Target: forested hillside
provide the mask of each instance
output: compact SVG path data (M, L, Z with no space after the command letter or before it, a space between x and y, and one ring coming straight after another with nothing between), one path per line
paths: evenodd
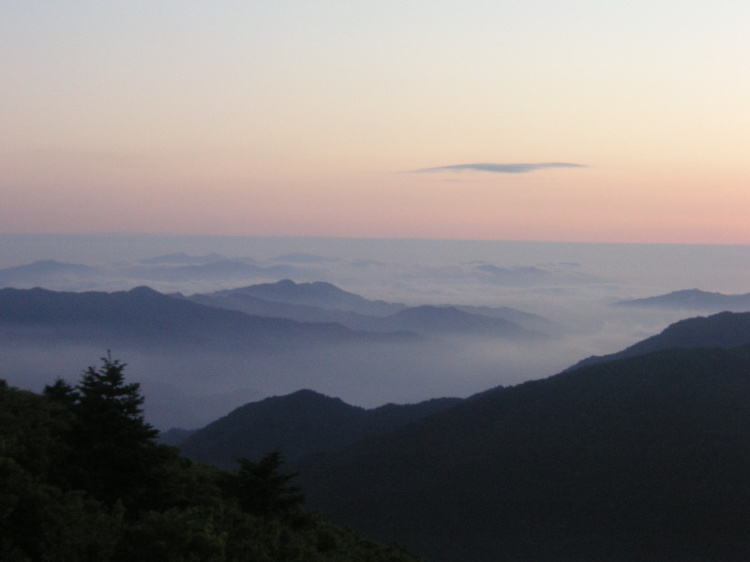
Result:
M7 562L111 562L138 562L156 560L164 562L381 561L413 561L417 559L399 548L381 547L304 509L304 493L295 484L295 475L283 472L283 456L275 451L258 460L241 459L238 470L227 471L191 462L173 448L155 443L157 431L144 421L141 409L143 400L137 384L124 382L123 364L107 356L99 368L89 368L75 386L60 379L47 386L42 395L15 389L0 380L0 560Z

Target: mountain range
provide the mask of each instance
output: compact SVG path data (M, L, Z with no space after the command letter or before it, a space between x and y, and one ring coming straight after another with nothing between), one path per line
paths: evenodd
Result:
M280 303L341 311L353 312L359 314L375 316L383 316L395 313L406 308L404 304L370 300L358 295L343 290L330 283L324 282L296 283L288 278L274 283L266 283L253 285L236 289L219 291L202 297L214 299L240 299L244 297L252 297L268 302Z
M660 334L631 347L627 355L576 367L546 379L491 389L463 400L439 404L439 410L353 439L354 431L342 440L341 427L356 408L309 391L250 404L214 424L213 439L232 434L238 455L268 447L289 449L311 506L371 537L402 543L433 561L471 560L479 562L503 560L702 561L732 562L746 560L750 543L746 531L750 523L750 405L750 314L726 313L674 323ZM229 438L222 446L224 460L232 455Z
M125 291L53 291L45 289L0 289L0 367L18 377L14 383L37 389L55 376L65 376L66 364L75 366L109 350L135 368L149 395L149 420L159 427L200 427L251 399L284 394L307 387L370 407L397 401L417 402L437 396L463 396L487 386L475 381L483 377L497 385L494 365L505 353L524 354L526 349L543 347L549 340L545 333L491 315L504 312L536 326L555 325L542 318L511 309L476 308L481 315L454 307L414 307L366 299L327 283L296 283L288 281L238 289L238 295L254 291L265 296L262 316L215 305L220 299L190 299L177 294L167 295L144 286ZM465 376L458 376L455 365L461 365ZM332 321L343 316L351 320L345 323ZM260 297L245 295L257 303ZM376 311L380 316L359 313Z
M90 252L60 253L70 262L47 260L22 265L15 260L24 258L8 254L0 269L0 287L30 288L37 287L67 291L101 290L107 291L128 289L140 285L147 285L164 292L202 293L257 283L267 283L286 278L302 281L327 281L362 294L372 294L398 302L414 304L432 304L451 303L454 298L465 304L498 304L514 306L523 301L526 291L548 293L563 296L581 289L595 288L604 283L620 284L623 280L607 279L591 273L586 266L577 263L544 261L533 266L497 265L491 261L464 259L463 253L456 256L460 261L440 258L441 252L429 253L412 260L373 259L364 248L362 255L340 248L316 254L304 252L287 244L273 244L263 252L258 244L232 244L233 250L200 244L187 246L196 253L185 252L185 246L149 244L146 238L140 251L103 251L93 239ZM502 259L514 262L529 259L505 252ZM143 253L158 249L170 251L144 258ZM28 257L46 256L40 248L33 248ZM254 252L251 258L244 252ZM538 312L544 315L544 306Z
M750 346L728 349L669 350L582 368L544 380L488 391L453 408L391 432L300 463L303 484L312 506L368 534L405 543L431 560L742 560L750 546L746 531L750 522L750 492L746 477L750 464Z
M47 282L59 282L71 277L79 281L85 281L94 278L98 273L97 269L86 265L61 262L54 260L41 260L32 263L19 266L9 267L0 269L0 287L24 286L31 284L43 285Z
M356 330L383 332L407 331L425 334L483 335L497 337L520 338L537 338L560 332L560 326L540 316L508 307L455 306L447 305L436 306L428 305L409 307L401 303L390 303L379 300L371 300L343 290L332 284L324 282L298 283L287 279L274 283L261 284L206 294L196 294L186 298L192 301L210 306L242 311L250 314L291 319L303 322L336 322Z
M638 299L620 301L614 304L619 306L634 307L660 308L689 310L697 312L713 312L728 311L741 312L750 311L750 293L730 295L714 292L708 292L696 289L690 289L671 292L667 294Z
M368 300L326 283L295 283L290 280L272 284L258 285L212 295L197 295L188 299L178 296L168 296L146 287L114 292L61 292L42 289L0 289L0 323L7 338L19 338L27 342L59 340L109 346L120 344L146 346L203 346L207 348L249 348L306 342L382 340L389 333L401 333L400 340L410 340L404 332L425 334L479 335L509 338L537 338L543 335L502 318L466 312L455 307L418 306L414 307ZM516 319L530 318L539 325L544 323L543 318L510 309ZM365 310L382 316L364 315ZM385 333L380 336L366 332Z
M365 409L308 389L249 403L195 432L172 431L170 438L195 460L229 467L237 456L255 459L271 450L280 449L299 476L310 506L368 536L405 545L435 562L515 560L692 561L740 562L750 553L750 485L750 313L725 312L676 322L662 332L611 355L591 357L554 376L507 387L496 387L463 399L450 398ZM432 336L479 335L505 339L542 337L524 319L544 327L544 318L499 308L405 305L365 299L329 284L285 281L190 297L164 295L145 286L126 291L70 293L36 289L0 289L0 330L5 348L28 344L58 347L81 342L102 348L149 349L155 354L209 349L224 357L241 349L285 356L297 350L317 351L328 345L338 351L351 344L421 341ZM267 308L264 317L233 309L246 302ZM67 265L54 262L35 265L42 272L63 272ZM347 321L312 321L321 313ZM350 373L349 384L359 385L358 373ZM213 372L205 384L219 384ZM281 316L307 315L306 321ZM196 262L179 267L202 267Z
M231 259L215 253L199 256L177 253L141 260L137 264L119 263L96 267L53 260L42 260L19 266L0 268L0 287L30 288L37 287L59 288L78 291L80 287L95 288L129 283L131 287L136 284L169 283L227 283L245 281L252 279L275 279L293 276L306 276L311 273L306 267L283 263L274 263L268 266L258 265L251 258Z
M14 341L26 343L80 343L107 348L137 347L149 349L197 348L209 350L264 349L278 349L297 344L304 345L358 341L382 341L384 336L357 332L337 324L307 324L283 319L252 316L239 312L210 307L164 295L147 287L139 287L128 291L75 293L51 291L43 289L0 289L0 322L5 342Z

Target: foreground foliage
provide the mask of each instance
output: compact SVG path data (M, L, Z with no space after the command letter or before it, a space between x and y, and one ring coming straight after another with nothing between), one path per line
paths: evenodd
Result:
M319 515L303 511L303 493L290 482L295 475L281 473L283 457L275 451L256 462L241 458L239 471L228 471L191 462L172 448L154 442L158 432L144 421L138 384L124 382L123 364L107 356L98 369L89 368L75 387L59 379L40 395L12 388L0 379L0 560L11 562L57 561L128 562L155 560L162 562L388 561L393 562L416 560L398 547L384 547L364 539L345 528L331 524Z

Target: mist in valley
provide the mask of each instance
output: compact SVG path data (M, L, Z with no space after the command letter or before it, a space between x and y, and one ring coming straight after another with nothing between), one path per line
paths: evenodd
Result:
M689 310L625 308L612 305L621 300L650 296L690 288L730 293L750 292L750 249L745 247L709 246L556 244L499 242L104 236L79 237L7 236L0 237L3 248L0 276L16 282L2 285L23 288L38 286L57 291L124 291L144 284L166 294L179 293L186 296L290 279L297 283L326 282L356 295L406 306L451 305L510 308L539 317L540 337L523 339L449 333L302 348L296 347L270 353L238 347L220 352L188 346L159 350L113 341L104 349L84 341L24 344L3 342L0 355L0 376L16 387L38 390L60 376L73 383L87 366L97 364L108 348L125 364L128 378L143 385L147 418L160 429L200 427L244 403L307 388L368 408L388 403L407 403L445 396L464 397L500 385L507 386L552 375L589 356L615 352L657 333L676 320L697 315ZM40 259L88 266L86 271L66 270L54 265L28 272L22 268Z

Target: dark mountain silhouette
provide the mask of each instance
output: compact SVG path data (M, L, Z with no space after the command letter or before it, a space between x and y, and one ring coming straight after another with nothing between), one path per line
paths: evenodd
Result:
M0 287L42 285L52 280L58 280L62 277L73 277L86 279L94 276L98 273L96 269L88 266L51 260L43 260L24 265L0 269Z
M484 392L449 409L393 431L300 462L301 477L311 505L370 536L402 543L435 561L543 560L548 562L586 560L609 561L746 561L749 550L750 502L750 346L727 349L670 349L576 369L542 380Z
M255 459L278 448L288 460L295 460L303 456L340 447L368 435L384 433L460 403L460 399L443 398L410 405L390 404L373 409L365 409L347 404L337 398L328 397L310 390L301 390L290 395L273 397L247 404L234 410L226 416L187 436L180 444L183 454L195 460L235 469L239 457Z
M696 289L677 291L662 295L645 298L620 301L614 304L619 306L680 309L704 312L713 312L728 311L741 312L750 311L750 293L744 294L729 295L713 292L708 292Z
M601 356L593 356L579 362L572 368L624 358L670 348L696 348L733 347L750 343L750 313L744 313L723 312L707 317L697 317L679 321L669 326L659 334L637 343L617 353Z
M337 324L305 324L288 320L250 316L237 311L224 310L170 297L146 287L139 287L129 291L72 293L50 291L38 288L28 290L0 289L0 325L5 343L13 340L30 343L85 343L105 348L126 345L149 349L171 349L188 347L205 351L269 350L290 349L299 346L332 343L377 341L377 335L357 332Z

